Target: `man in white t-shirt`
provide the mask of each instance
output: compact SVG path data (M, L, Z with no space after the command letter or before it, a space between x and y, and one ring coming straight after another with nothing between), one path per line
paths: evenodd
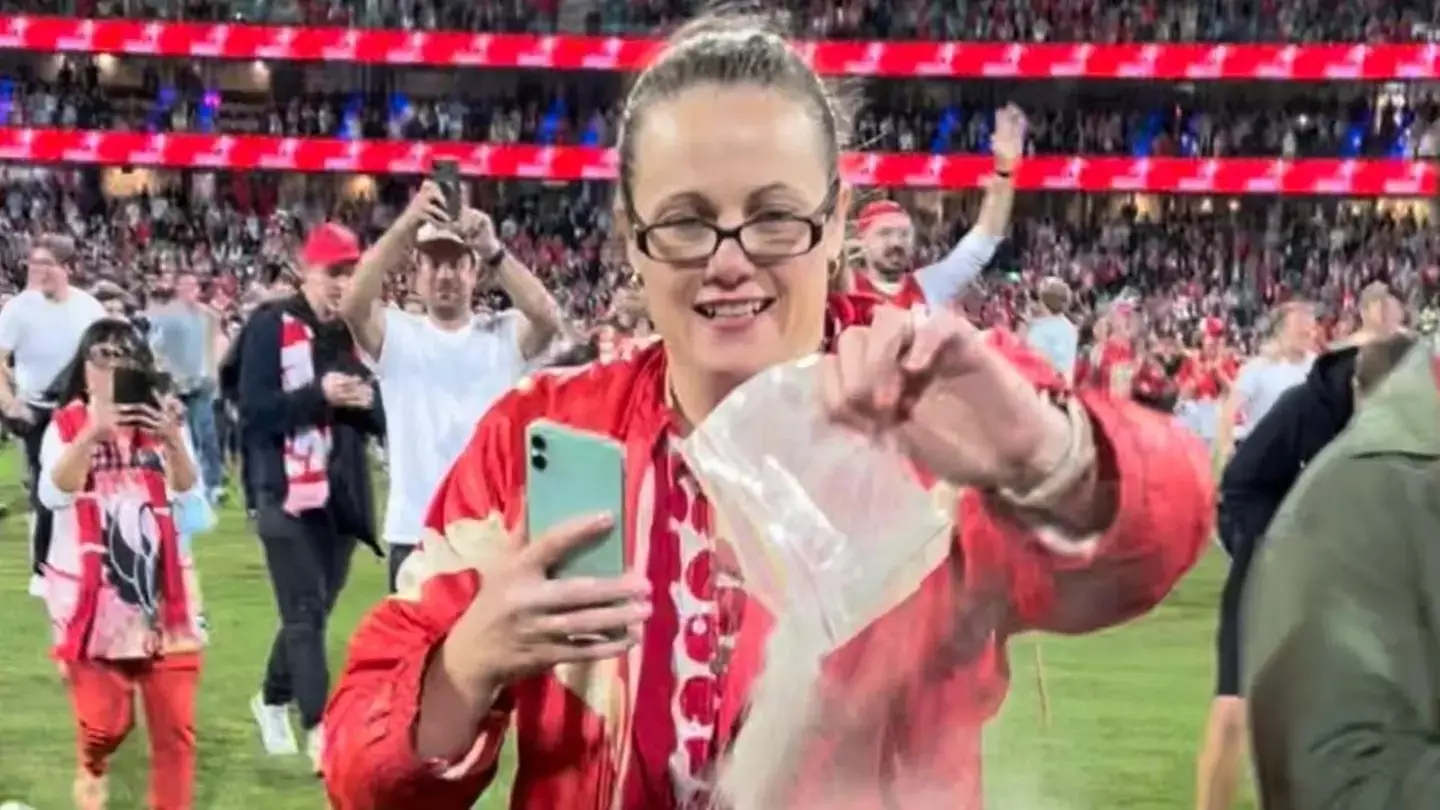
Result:
M92 296L68 283L76 256L75 242L67 237L44 234L33 241L28 256L28 287L0 308L0 415L23 440L34 515L31 531L31 562L37 576L47 556L51 529L51 514L35 498L41 442L55 404L47 400L47 391L63 369L75 358L82 336L91 324L107 315L103 306ZM9 374L3 371L13 356L14 368Z
M1258 423L1286 390L1304 381L1315 359L1316 320L1313 306L1303 302L1293 302L1282 305L1274 312L1269 344L1266 350L1242 366L1222 410L1219 432L1221 452L1228 453L1233 449L1235 440L1242 440L1250 427Z
M359 346L375 360L386 413L386 446L390 485L383 533L390 547L391 591L401 566L419 540L432 496L490 404L508 390L563 330L559 307L542 283L504 248L488 215L466 208L457 224L448 221L443 193L434 182L426 182L388 231L363 256L340 308ZM413 266L416 289L426 308L423 315L384 305L382 294L387 276ZM474 315L471 302L478 285L495 282L507 293L515 307L495 314Z

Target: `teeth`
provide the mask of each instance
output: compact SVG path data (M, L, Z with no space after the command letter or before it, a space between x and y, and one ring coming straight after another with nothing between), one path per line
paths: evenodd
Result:
M700 305L698 308L703 315L708 318L727 317L742 317L756 315L765 308L765 301L753 301L751 302L732 302Z

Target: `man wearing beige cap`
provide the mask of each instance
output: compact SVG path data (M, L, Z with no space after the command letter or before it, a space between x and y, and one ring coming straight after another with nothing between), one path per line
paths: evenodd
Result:
M543 356L563 327L558 304L540 281L503 247L489 216L473 209L462 209L458 222L450 221L443 192L437 183L426 182L392 226L360 259L354 281L341 304L341 312L361 349L374 359L387 412L387 456L391 473L383 534L390 547L391 591L404 561L420 539L425 512L445 473L468 441L476 423L493 401L511 387L535 359ZM387 276L407 270L416 272L414 288L424 303L424 315L387 305L381 298ZM471 304L478 285L493 282L506 292L515 307L498 313L475 314Z
M1064 281L1056 277L1050 277L1041 282L1038 292L1041 314L1030 322L1026 341L1068 381L1072 383L1078 354L1078 329L1066 315L1071 303L1071 291Z

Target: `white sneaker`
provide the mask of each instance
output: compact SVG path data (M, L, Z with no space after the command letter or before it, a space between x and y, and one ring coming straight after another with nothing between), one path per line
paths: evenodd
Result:
M323 725L318 725L307 733L306 749L312 765L313 773L317 776L322 775L323 753L324 748Z
M293 729L290 724L286 706L271 706L264 703L261 694L255 694L250 703L252 714L260 730L263 747L268 755L293 755L299 753L299 748Z

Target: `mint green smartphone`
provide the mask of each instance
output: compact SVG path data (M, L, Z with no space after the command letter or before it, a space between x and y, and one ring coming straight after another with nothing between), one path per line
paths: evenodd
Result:
M610 438L546 420L537 420L527 427L526 523L528 536L534 539L567 520L604 513L614 517L614 527L603 537L574 553L550 572L552 578L586 577L615 578L625 573L624 527L624 449L622 444Z

